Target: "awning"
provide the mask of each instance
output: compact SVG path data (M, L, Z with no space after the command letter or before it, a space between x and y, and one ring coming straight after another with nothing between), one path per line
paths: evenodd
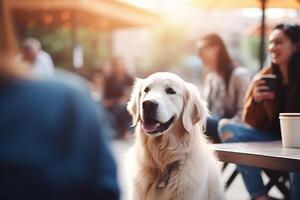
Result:
M192 2L200 6L205 9L224 9L245 8L261 8L262 2L263 1L265 1L266 5L266 8L300 8L300 0L192 0Z
M63 26L68 27L77 26L81 26L95 30L111 30L119 28L146 26L153 25L159 23L160 17L157 15L148 11L114 0L11 0L8 2L13 13L14 20L18 27L24 28L28 28L36 26L60 27Z

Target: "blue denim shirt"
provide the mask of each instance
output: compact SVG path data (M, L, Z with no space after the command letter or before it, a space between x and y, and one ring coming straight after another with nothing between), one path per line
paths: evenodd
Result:
M37 82L39 81L18 80L0 86L0 199L28 199L32 200L39 199L54 199L77 200L99 199L112 200L119 199L119 191L116 176L116 167L103 135L105 130L99 122L101 118L93 102L80 92L63 84L51 81Z

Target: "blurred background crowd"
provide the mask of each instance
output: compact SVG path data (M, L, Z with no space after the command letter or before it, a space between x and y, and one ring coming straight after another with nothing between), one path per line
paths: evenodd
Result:
M81 91L93 101L97 106L101 113L101 125L105 126L104 134L110 138L128 138L132 137L131 119L126 110L126 106L135 77L143 78L154 72L161 71L170 71L195 84L204 91L203 95L209 102L218 99L228 99L227 107L221 108L216 101L212 108L213 114L208 124L209 133L215 143L220 141L217 131L218 122L225 126L228 121L221 118L228 118L232 121L237 122L241 120L242 99L253 74L257 72L262 66L270 62L271 58L267 53L268 41L263 39L270 34L274 25L283 22L296 24L300 22L300 3L292 0L279 3L260 4L266 1L241 1L163 0L37 0L1 0L1 18L2 22L1 33L1 46L15 61L25 63L26 73L31 77L38 80L54 80ZM236 89L229 83L233 80L240 81L238 92L230 93ZM205 91L209 88L216 95L223 95L222 97L212 96L205 96ZM212 82L207 81L210 77L210 72L215 72L219 76L211 77ZM222 94L217 91L225 89L226 93ZM204 86L205 79L207 85L211 84L211 88Z
M126 115L120 105L125 105L134 77L144 77L155 71L172 71L194 83L201 88L208 70L204 66L203 60L198 56L197 41L209 33L218 33L224 41L228 51L237 66L241 66L249 70L252 75L262 67L261 60L266 63L270 60L265 52L262 56L260 51L266 52L267 41L263 41L264 48L260 47L262 32L267 36L274 25L282 21L295 23L299 22L299 4L288 2L280 4L270 2L262 14L261 3L234 3L234 1L209 1L193 0L137 1L133 0L123 1L106 0L102 1L60 1L10 0L5 2L5 8L9 13L7 22L12 24L12 33L15 37L16 46L22 47L18 57L34 65L32 73L39 76L52 75L57 71L63 70L77 74L88 81L93 98L103 102L104 106L112 113L110 117L116 119L116 124L120 124L120 119ZM126 135L123 127L118 127L121 137ZM266 18L262 28L262 17ZM119 108L112 105L119 104ZM128 122L121 122L121 124L128 124ZM43 69L38 65L44 65Z

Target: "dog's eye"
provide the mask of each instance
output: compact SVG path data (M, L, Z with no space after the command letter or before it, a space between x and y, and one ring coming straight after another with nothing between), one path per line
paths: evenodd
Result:
M176 94L176 92L171 88L167 88L166 91L167 94Z
M149 86L148 88L147 86L144 90L145 93L148 93L150 90Z

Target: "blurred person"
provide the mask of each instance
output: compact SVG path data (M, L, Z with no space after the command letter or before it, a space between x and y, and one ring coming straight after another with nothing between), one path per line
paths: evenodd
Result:
M125 138L126 134L129 129L131 121L131 117L126 109L126 105L129 99L131 88L133 84L133 78L127 73L123 59L119 57L114 57L111 61L110 65L104 66L108 69L104 69L104 75L105 73L104 82L104 91L102 100L104 105L113 117L114 118L114 122L117 126L118 138Z
M219 142L220 140L217 129L223 124L241 121L242 108L244 95L251 78L250 73L244 68L236 65L230 56L221 37L216 34L208 34L202 38L197 44L199 58L202 60L204 66L208 72L205 79L203 92L204 98L208 103L209 108L211 112L211 117L208 118L206 128L206 134L215 142Z
M90 99L77 90L67 85L53 81L43 81L33 80L26 76L27 71L21 62L17 63L14 58L16 54L7 38L5 18L3 7L0 5L1 10L0 15L0 38L0 128L1 132L0 149L0 200L29 199L33 200L44 199L54 200L67 199L107 199L112 200L119 199L119 192L116 177L116 166L103 135L105 131L98 119L104 117L99 115Z
M104 78L104 72L101 70L103 69L95 68L87 68L80 71L79 70L79 74L87 80L89 84L89 88L91 93L91 95L94 101L101 101L103 92Z
M84 82L88 84L84 84L88 87L88 90L89 94L96 105L96 106L100 108L100 111L104 117L101 120L101 125L105 127L106 131L106 135L110 138L115 138L117 135L116 131L114 127L116 127L117 126L113 123L114 121L113 117L107 113L108 111L104 108L101 100L102 100L103 75L103 71L101 69L93 68L84 68L76 72L81 76L77 76L85 80ZM79 81L81 82L81 86L83 85L83 81ZM66 78L66 75L62 76Z
M31 70L34 75L40 77L46 77L54 74L55 67L54 66L52 59L49 54L41 49L41 45L39 41L37 39L33 38L27 38L23 41L22 48L22 52L19 56L22 60L28 62L31 67L32 65L32 70Z
M291 24L279 24L270 32L268 49L271 57L271 65L262 69L254 78L247 92L244 104L243 121L247 124L232 124L224 126L220 129L220 137L225 142L239 142L262 141L279 140L281 136L279 117L279 113L286 112L291 113L300 112L300 35L300 26ZM238 169L242 175L247 190L252 198L256 200L265 200L272 199L268 195L261 176L261 169L243 165L237 165ZM300 199L300 177L299 173L291 173L290 186L291 191L290 198L292 200ZM266 74L273 74L277 76L276 81L276 87L274 91L269 89L265 81L259 78Z
M0 180L2 187L0 191L0 199L118 199L118 188L116 180L115 164L108 149L104 136L107 131L101 121L102 117L91 100L80 91L65 84L52 81L46 82L29 80L22 77L14 79L5 77L0 82L0 91L1 113L0 127L2 134L2 138L0 142L1 150L0 162L1 168ZM5 63L2 58L0 63ZM10 65L0 67L11 67Z

